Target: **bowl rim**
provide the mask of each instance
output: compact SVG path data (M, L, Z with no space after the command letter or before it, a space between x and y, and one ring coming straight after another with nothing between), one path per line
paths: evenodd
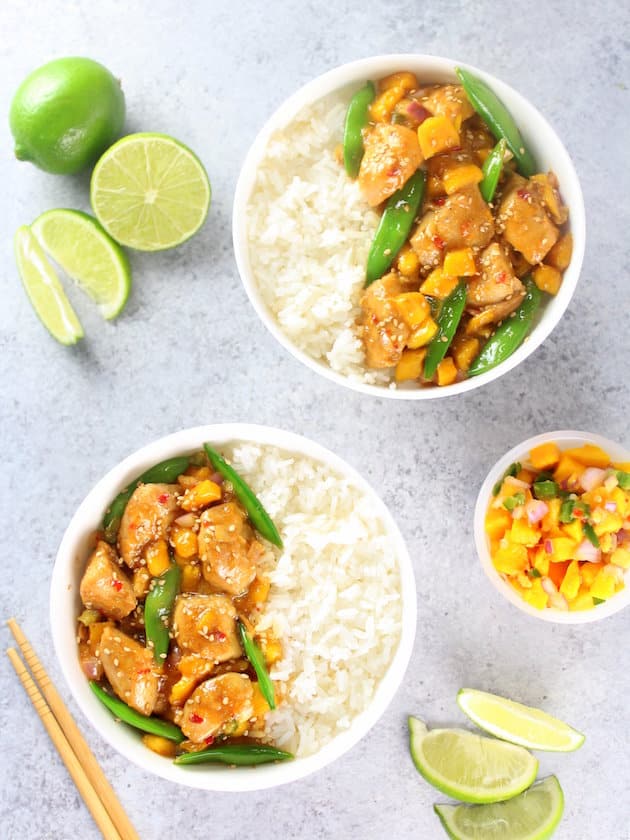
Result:
M391 399L410 400L435 399L465 393L492 382L510 371L532 354L545 340L561 320L574 294L582 267L585 247L585 207L580 181L570 155L559 136L549 122L528 99L506 83L489 73L466 62L429 54L393 53L362 58L336 67L309 81L288 97L268 118L248 149L239 174L234 195L232 219L233 248L239 276L255 312L271 334L290 354L312 371L337 384L363 394ZM556 160L561 160L566 173L563 192L570 182L574 197L570 205L570 230L573 236L573 251L570 266L565 270L559 294L547 302L539 320L521 346L506 360L488 372L448 386L410 389L373 385L346 377L305 353L287 337L263 300L251 270L246 222L248 201L255 184L256 168L274 131L284 126L305 106L356 81L379 76L400 66L420 72L439 74L447 80L455 80L454 67L461 67L473 72L489 84L501 99L516 103L528 113L527 125L532 120L537 123L536 134L542 129L552 143ZM531 132L520 127L526 137Z
M298 780L330 764L358 743L379 720L395 696L404 677L413 649L416 631L417 599L413 566L404 538L389 509L365 478L342 458L315 441L280 428L245 423L222 423L192 427L154 440L126 457L104 475L87 494L72 517L63 536L55 559L50 586L49 612L54 649L65 680L73 698L95 731L121 755L144 770L173 782L203 790L242 792L266 789ZM401 635L392 659L381 679L370 705L351 721L350 727L339 734L315 754L288 762L251 768L228 768L216 765L182 767L144 748L136 731L116 721L91 692L76 655L76 612L80 574L85 562L88 539L98 525L106 507L123 486L148 467L168 457L198 449L205 440L219 447L231 443L249 442L272 446L316 460L341 474L370 497L395 547L400 575L401 605Z
M608 601L591 610L566 612L552 608L538 610L523 600L513 588L506 582L495 568L492 562L484 526L485 516L493 487L509 466L535 447L543 443L556 442L562 449L586 443L595 444L611 454L614 460L630 460L630 451L620 444L598 434L576 430L558 430L536 435L521 442L513 447L499 459L489 471L480 489L475 506L473 527L476 550L484 572L495 588L512 604L528 615L537 619L558 624L585 624L601 620L620 611L630 603L630 586L617 593Z

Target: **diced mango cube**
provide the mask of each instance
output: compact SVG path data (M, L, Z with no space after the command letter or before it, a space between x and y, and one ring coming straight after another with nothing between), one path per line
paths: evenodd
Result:
M498 571L509 575L513 575L523 571L528 567L528 556L526 546L510 543L509 542L505 545L501 545L496 553L492 558L494 566Z
M434 116L426 119L421 123L417 130L420 147L424 158L427 159L456 147L460 146L460 139L459 134L454 124L447 118L443 116Z
M222 498L222 490L220 486L211 480L207 479L198 483L193 487L187 489L181 502L181 507L187 511L197 511Z
M199 565L186 562L185 564L182 564L181 591L186 592L195 591L201 578L201 570Z
M556 563L574 559L578 544L573 540L567 537L552 537L550 540L552 548L550 559L552 563Z
M593 563L587 562L583 562L580 569L583 583L585 586L590 587L601 569L606 565L602 562Z
M416 76L412 73L408 71L400 71L391 74L380 80L378 84L379 91L383 91L392 88L400 89L406 93L418 88L418 82Z
M384 90L375 98L370 107L370 116L373 122L380 123L388 123L396 105L403 99L405 92L401 87L392 86Z
M483 178L483 172L479 167L473 164L469 164L450 169L445 172L443 177L444 187L447 194L451 195L465 188L479 183Z
M608 453L600 447L592 444L586 444L582 446L565 450L564 454L574 459L585 467L591 467L606 468L610 463L610 457Z
M536 285L540 290L551 295L556 295L560 288L562 281L562 275L559 270L552 266L541 264L534 269L533 274L533 278Z
M458 371L454 361L450 356L446 356L437 366L437 385L443 387L454 383L457 377Z
M477 269L472 248L468 247L447 252L444 259L443 268L445 274L454 277L463 277L472 276L477 273Z
M535 546L540 541L540 534L538 530L531 527L525 519L515 519L511 528L507 535L508 540L515 543L529 547Z
M622 490L618 487L615 487L610 493L610 501L615 503L617 510L622 517L626 518L630 513L630 495Z
M598 510L593 513L594 529L598 537L600 537L605 534L610 534L615 533L621 529L623 524L622 518L618 513L605 510Z
M567 233L556 242L547 255L547 262L558 270L563 271L569 266L571 259L573 247L573 238L571 233Z
M548 601L548 596L543 588L541 579L534 579L532 582L531 588L524 593L523 597L526 602L537 609L542 609L546 608Z
M499 508L490 508L486 514L485 523L485 530L491 540L496 540L501 539L504 535L506 530L510 527L512 520L510 514L504 507Z
M548 470L554 467L558 464L561 455L559 447L554 442L548 442L535 447L530 452L530 460L534 469L539 471Z
M563 452L554 473L554 479L558 482L566 481L572 474L579 475L584 471L584 465L566 452Z
M598 573L591 586L591 596L603 600L607 600L615 593L616 585L616 577L605 565Z
M573 600L569 601L569 611L578 611L590 609L593 609L595 605L592 596L588 590L584 591L584 587L580 587L578 594Z
M252 701L253 709L253 717L262 718L270 709L268 704L263 695L258 682L254 682L252 685L253 691Z
M540 573L542 577L548 576L550 565L550 557L545 550L543 546L539 546L534 551L532 563L533 567Z
M391 299L394 303L402 319L412 331L416 329L427 320L431 313L431 308L429 303L424 294L417 292L407 292L396 295Z
M402 353L401 357L395 369L395 381L400 382L418 379L420 377L427 351L425 347L418 349L405 349Z
M517 473L516 478L521 481L530 484L533 482L536 477L536 473L529 469L521 468L521 470Z
M542 523L542 530L548 534L557 530L559 525L559 517L561 506L561 501L558 497L547 501L548 511L543 518Z
M420 266L419 257L410 245L406 244L399 253L396 259L396 266L399 272L405 277L414 277L418 271Z
M170 542L179 556L188 559L198 554L198 544L197 535L192 529L179 526L175 523L172 527L170 533Z
M425 295L439 299L444 299L449 296L458 284L458 278L447 275L441 267L437 267L431 271L420 287L420 291Z
M572 600L577 596L581 582L580 570L578 561L574 560L569 564L562 582L559 588L560 593L563 594L568 601Z
M165 540L161 539L157 539L146 547L144 551L144 557L148 569L152 577L157 577L163 574L169 568L170 562L168 547Z
M562 525L561 528L562 532L568 536L572 540L579 544L583 539L583 527L581 522L577 519L576 519L569 523Z
M432 318L428 318L424 323L413 332L407 342L407 346L411 349L415 349L426 346L434 338L438 331L438 325Z
M161 736L150 734L146 734L142 736L142 741L145 746L156 754L169 758L173 758L177 752L177 744L171 740L165 738Z
M630 569L630 551L627 547L620 546L613 551L610 557L610 561L611 563L624 569Z
M478 354L480 347L480 342L477 338L460 335L455 337L451 346L451 353L459 370L463 371L467 371Z

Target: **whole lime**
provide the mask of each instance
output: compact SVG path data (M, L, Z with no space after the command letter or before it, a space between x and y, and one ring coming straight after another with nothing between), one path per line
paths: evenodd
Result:
M51 61L35 70L22 82L12 101L9 118L11 130L15 140L15 154L18 159L30 161L45 171L60 174L76 173L92 164L121 133L125 116L125 99L118 80L100 63L84 57L68 57Z

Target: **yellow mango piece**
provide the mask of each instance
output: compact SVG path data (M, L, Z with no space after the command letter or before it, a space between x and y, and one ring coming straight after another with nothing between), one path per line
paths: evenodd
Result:
M593 527L598 537L601 537L605 534L615 533L621 529L623 524L623 518L617 513L599 509L593 512L592 517L594 523Z
M582 446L565 450L563 454L572 458L585 467L591 467L606 468L610 463L610 457L608 453L600 447L592 444L586 444Z
M628 462L616 462L611 465L616 469L619 470L626 472L630 472L630 461L626 461Z
M558 270L563 271L569 266L571 259L573 247L573 238L571 233L567 233L556 242L547 255L547 262Z
M253 717L262 718L270 709L270 708L261 691L258 682L253 682L252 687L253 691L252 702L254 712Z
M504 508L490 508L486 514L485 523L485 530L491 540L500 540L504 535L506 530L510 527L512 519L508 511Z
M531 527L525 519L515 519L511 528L507 535L508 541L529 547L535 546L540 541L540 534L538 530Z
M170 561L167 543L162 539L157 539L146 547L144 551L144 558L146 561L147 567L152 577L157 577L164 573L170 566Z
M543 264L536 267L533 272L533 278L537 287L542 291L552 295L556 295L560 288L562 281L562 274L556 267Z
M561 528L562 532L568 536L572 540L579 544L583 539L583 527L581 522L576 519L570 523L562 525Z
M578 544L573 540L567 537L552 537L550 540L552 547L552 552L550 555L551 562L561 562L574 559Z
M222 490L220 486L214 482L209 480L202 480L193 487L187 489L181 502L181 507L187 511L197 511L222 498Z
M433 116L423 121L417 129L419 144L424 158L427 159L460 145L460 139L459 134L455 126L450 120L443 116Z
M420 287L422 294L442 300L449 296L459 282L457 277L447 275L441 267L437 267L431 271Z
M530 460L534 469L538 471L547 470L555 467L559 462L561 455L559 447L554 442L548 442L540 445L534 448L530 451Z
M197 679L194 677L190 677L182 676L171 688L169 698L170 705L183 706L194 690L197 684Z
M420 377L427 351L425 347L418 349L405 349L402 353L401 357L395 369L395 381L400 382L404 381L415 380Z
M461 335L454 338L450 351L457 367L461 371L467 371L478 354L480 347L480 342L477 338Z
M434 338L438 331L438 325L432 318L428 318L424 323L413 332L407 342L407 346L411 349L417 349L425 346Z
M405 93L418 89L418 82L416 76L412 73L408 71L400 71L391 74L380 80L378 84L379 91L384 91L393 88L400 89Z
M550 564L550 557L546 552L543 545L534 549L532 563L533 567L544 577L548 576Z
M577 596L581 582L580 570L578 561L573 560L569 565L559 589L560 593L563 594L568 601L572 600Z
M561 501L559 498L555 498L548 501L548 511L543 518L541 524L543 532L548 533L556 531L559 525L559 517L561 506Z
M583 562L580 569L583 585L587 587L590 587L597 576L600 570L604 568L605 564L602 562L595 563Z
M620 546L613 551L610 557L610 562L615 565L620 567L626 570L630 568L630 549Z
M619 488L620 487L615 487L610 493L610 500L616 504L617 511L624 519L630 515L630 495Z
M595 606L592 596L589 591L583 591L583 587L580 587L578 594L574 599L568 602L569 610L572 611L580 611L594 608Z
M142 741L145 746L157 754L169 758L174 757L177 753L177 743L160 736L151 734L146 734L142 736Z
M406 292L395 296L391 299L394 303L401 318L412 331L416 329L427 320L431 313L431 308L429 303L424 294L417 292Z
M181 591L186 592L195 591L200 580L201 576L201 570L199 564L186 563L182 564Z
M483 172L478 166L471 164L447 170L443 177L444 187L447 194L451 195L467 187L480 183L483 178Z
M408 244L403 246L396 259L396 267L401 274L406 277L414 277L418 271L420 266L419 257L410 245Z
M616 583L616 577L604 566L598 573L591 586L590 592L591 596L603 600L607 600L615 593Z
M393 86L380 93L374 100L369 109L371 120L378 123L388 123L396 105L404 98L405 92L402 88Z
M437 366L437 385L441 387L447 386L455 382L458 372L454 361L450 356L446 356Z
M526 546L510 543L501 546L492 558L493 563L497 571L510 575L514 575L524 571L528 565L528 556Z
M560 459L554 473L554 479L558 482L566 481L572 474L579 475L584 471L584 465L578 461L565 451L561 455Z
M443 268L445 274L454 277L459 277L472 276L477 273L477 269L472 248L468 247L447 252L444 259Z
M546 608L548 601L548 594L543 590L541 579L535 578L532 582L531 588L526 591L523 595L525 601L537 609L542 609Z

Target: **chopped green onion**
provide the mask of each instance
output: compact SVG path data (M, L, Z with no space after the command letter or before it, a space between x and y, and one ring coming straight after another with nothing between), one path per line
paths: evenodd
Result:
M547 480L541 481L537 480L533 485L533 494L537 499L542 500L556 498L559 492L559 487L557 483L551 480L545 479Z
M528 571L528 576L531 578L540 578L541 574L539 570L535 568L533 568Z
M598 598L593 596L593 602L595 606L605 602L605 599Z
M598 537L593 527L590 523L586 522L583 525L583 529L585 537L589 540L594 547L599 548L600 546L600 542Z

